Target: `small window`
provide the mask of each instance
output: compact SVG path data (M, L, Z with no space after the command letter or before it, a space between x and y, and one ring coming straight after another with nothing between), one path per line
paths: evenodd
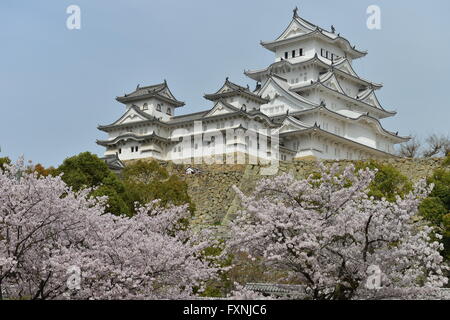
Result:
M134 152L134 146L131 147L131 152Z
M121 154L121 148L119 148L118 151L119 154Z
M166 111L167 115L172 115L172 113L171 108L167 108L167 113Z
M135 152L138 152L138 146L135 147Z
M285 52L285 56L284 54L285 59L288 59L288 52Z
M157 104L156 110L159 111L161 111L161 104Z
M303 56L303 50L301 47L299 50L299 56Z
M329 53L330 52L326 51L326 56L327 60L329 57Z
M323 58L324 54L324 49L321 49L321 55Z
M292 58L296 57L295 56L296 51L294 50L292 50Z
M144 103L143 108L143 110L148 110L148 104L146 103Z

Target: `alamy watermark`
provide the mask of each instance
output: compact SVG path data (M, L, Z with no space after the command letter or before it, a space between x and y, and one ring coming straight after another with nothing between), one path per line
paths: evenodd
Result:
M381 280L382 272L378 265L370 265L367 270L367 274L369 274L368 278L367 278L365 286L367 289L376 290L381 288Z
M234 128L220 129L208 131L203 125L202 121L194 121L193 132L185 128L178 128L173 131L171 139L173 141L179 142L172 150L172 159L175 163L182 164L259 164L263 166L260 172L263 175L273 175L277 173L280 159L281 156L288 157L284 154L281 154L279 136L278 130L270 128L245 128L241 126Z
M73 290L80 290L81 288L81 271L80 267L76 266L72 266L67 269L66 275L68 273L68 277L66 283L68 289Z
M369 15L366 22L367 28L370 30L380 30L381 28L381 10L379 6L377 5L371 5L367 7L366 13Z
M67 29L72 30L77 30L81 29L81 10L79 6L77 5L71 5L67 7L66 12L69 15L66 20L66 25Z

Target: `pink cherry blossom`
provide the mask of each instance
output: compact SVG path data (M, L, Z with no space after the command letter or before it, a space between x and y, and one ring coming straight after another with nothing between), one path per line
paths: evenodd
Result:
M216 269L200 259L201 253L208 244L199 237L179 227L177 221L189 214L186 206L161 208L154 202L137 209L137 214L130 218L105 213L105 198L89 198L89 190L74 192L58 177L42 177L26 172L22 162L0 173L0 299L180 299L192 296L194 287L200 288L204 280L214 276ZM80 268L79 288L70 288L68 280L72 266Z
M244 208L231 224L231 233L227 251L239 250L248 253L250 257L260 257L268 267L285 271L287 280L304 285L304 297L310 299L351 299L376 298L378 292L391 296L410 296L428 289L441 287L448 281L444 274L443 258L440 254L441 244L431 239L432 229L416 218L419 202L431 191L423 181L417 184L414 190L403 199L398 197L394 203L383 200L376 200L367 196L367 189L375 173L367 169L356 172L352 165L340 172L336 164L328 170L320 164L320 179L311 175L308 179L298 180L288 173L269 179L262 180L248 197L236 188ZM381 269L380 278L381 288L369 290L365 287L370 275L366 272L371 264Z

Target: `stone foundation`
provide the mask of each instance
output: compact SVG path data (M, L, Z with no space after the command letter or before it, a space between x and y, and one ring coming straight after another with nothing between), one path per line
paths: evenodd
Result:
M185 164L176 164L172 162L158 161L171 172L179 175L188 183L188 192L196 207L196 211L192 223L199 226L203 225L226 226L227 223L239 209L239 200L232 188L233 184L245 193L250 193L259 179L268 177L259 174L261 166L257 165L225 164L201 165ZM391 165L396 168L403 174L413 181L428 177L442 163L443 159L396 159L379 160L378 162ZM304 178L318 169L316 159L304 159L291 162L280 162L278 174L290 172L299 178ZM357 161L341 160L343 161L322 161L325 165L329 166L334 163L344 166ZM189 167L200 169L200 173L194 174L185 174L185 169Z

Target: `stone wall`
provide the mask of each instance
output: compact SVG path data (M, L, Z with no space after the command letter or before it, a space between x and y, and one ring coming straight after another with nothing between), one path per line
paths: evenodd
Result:
M194 174L185 174L185 170L189 165L179 165L170 163L161 163L172 173L176 173L181 176L188 183L188 192L196 206L196 213L191 223L198 226L205 225L226 226L227 222L232 218L239 208L239 202L232 188L233 184L245 193L250 192L260 178L268 177L259 175L260 166L256 165L195 165L191 166L200 170L200 173ZM393 166L413 181L428 177L433 171L433 170L441 165L443 159L388 159L381 162ZM279 168L278 174L286 172L290 172L299 178L304 178L314 171L317 171L317 162L314 160L304 160L285 163L281 162ZM328 166L336 162L341 166L345 166L356 161L323 161Z

